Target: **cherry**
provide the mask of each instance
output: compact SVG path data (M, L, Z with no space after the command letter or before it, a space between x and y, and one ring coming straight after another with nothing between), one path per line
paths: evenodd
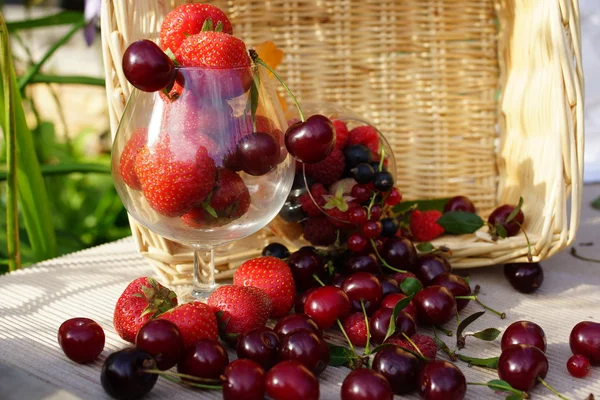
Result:
M372 370L365 368L359 368L347 375L343 382L341 389L341 400L393 400L393 393L390 385L386 378L381 374Z
M514 218L508 223L506 223L506 220L515 208L515 206L509 205L502 205L493 211L488 218L488 222L491 226L495 226L497 224L501 225L505 230L508 237L516 235L519 231L521 226L524 222L524 213L520 210Z
M348 249L353 252L358 253L364 251L369 243L367 239L365 236L358 234L353 234L348 237L347 242Z
M292 272L296 286L299 290L303 290L312 286L315 286L317 283L313 277L314 274L323 280L325 274L324 263L321 257L314 250L301 248L289 256L287 262Z
M388 308L393 309L399 301L407 297L407 296L401 293L394 293L396 294L391 294L384 297L381 304L381 308ZM417 318L417 311L416 306L414 300L411 300L403 309L402 311L408 313L415 321Z
M450 291L444 287L440 286L430 286L421 290L415 294L414 300L416 304L417 312L419 320L427 324L443 325L451 320L456 315L457 311L456 301Z
M206 339L202 339L195 343L191 348L186 351L177 366L177 371L180 373L208 379L218 379L225 369L229 362L228 354L222 345L217 341Z
M321 329L326 330L330 328L338 318L343 318L349 315L351 311L351 305L349 297L342 289L332 286L325 286L316 289L307 296L304 308L304 312L318 324Z
M407 278L413 278L418 280L418 279L414 273L408 271L404 272L395 272L390 275L397 281L399 285Z
M277 363L279 354L279 349L280 341L277 333L273 330L267 327L262 327L243 334L239 338L236 349L238 358L249 359L257 363L263 368L267 370Z
M394 218L385 218L381 220L382 229L381 236L384 237L391 238L389 237L394 237L398 231L399 227L399 225L398 221Z
M262 367L254 361L246 359L238 359L228 365L224 372L223 397L224 400L263 400L265 396L265 382L266 374Z
M503 350L514 344L525 344L534 346L544 352L546 351L546 339L545 334L541 327L533 322L525 321L517 321L508 326L504 332L501 341L501 349Z
M590 371L591 367L589 359L582 355L577 354L570 357L567 362L567 369L569 373L573 376L577 378L582 378L588 375L589 371Z
M122 66L125 77L133 86L143 91L150 92L154 92L163 89L174 81L176 72L173 61L153 42L149 40L140 40L131 44L126 50L123 56Z
M392 389L395 394L403 394L412 392L416 387L420 363L417 357L398 346L393 346L380 349L376 354L371 365L373 370L382 374L387 379L390 384Z
M454 211L460 211L472 213L477 213L474 204L465 196L456 196L448 200L444 207L444 213Z
M335 128L331 121L325 116L316 114L310 117L305 121L292 124L287 130L285 134L285 144L288 151L294 158L303 163L316 163L325 159L333 151L336 141L336 133Z
M457 275L446 272L436 276L432 281L431 279L430 285L437 285L442 286L446 288L451 292L453 296L467 296L471 295L471 289L469 285L464 278ZM457 311L460 311L465 308L468 304L470 300L466 299L456 299L457 307Z
M370 221L375 221L375 222L379 221L383 213L383 210L381 206L377 204L374 204L371 208L371 212Z
M421 282L427 287L435 277L443 273L450 272L451 268L450 263L445 259L440 256L432 254L427 254L418 257L418 260L415 267L415 273Z
M390 172L386 171L379 171L375 173L373 181L374 188L380 192L386 192L392 189L394 182L393 176Z
M242 170L250 175L257 176L261 176L265 175L275 168L279 162L280 154L280 147L273 135L263 132L255 132L245 136L238 142L237 149L236 158Z
M344 281L346 278L347 277L343 275L338 273L335 273L333 278L331 280L330 284L341 289Z
M377 238L381 235L382 229L382 224L379 222L371 221L367 221L362 227L362 233L366 238L371 239Z
M276 243L271 243L263 248L261 255L264 256L272 256L281 259L287 259L290 255L288 248L282 244L274 242Z
M73 361L79 363L86 363L95 360L103 350L105 342L105 335L103 330L99 324L88 318L72 318L62 323L58 331L58 341L61 348L67 357Z
M360 225L364 224L367 220L367 211L362 207L355 207L348 211L348 218L349 222L356 225Z
M317 376L326 369L330 359L330 354L328 345L321 337L310 331L306 330L296 330L284 336L281 342L280 356L282 361L289 360L294 360L303 364Z
M322 337L322 330L313 319L304 314L291 314L284 317L278 321L273 330L281 337L286 335L297 330L307 330L312 332L316 334L320 337Z
M363 204L367 202L370 198L371 194L371 190L365 185L355 184L357 185L354 185L351 191L351 195L358 203ZM365 216L366 218L366 214L365 212Z
M467 389L466 378L460 369L450 362L442 360L434 360L425 365L418 378L418 389L422 399L431 400L463 400Z
M374 274L379 274L382 272L379 263L374 255L366 253L362 253L360 254L351 254L346 260L344 264L345 269L346 273L351 274L357 272L368 272Z
M404 237L393 237L386 241L381 252L381 255L388 264L394 268L403 269L412 269L417 261L417 252L412 242L408 239Z
M382 298L385 298L387 295L397 293L399 292L398 282L393 278L390 276L380 276L379 279L382 286L383 293L382 294Z
M391 318L394 310L390 308L381 308L374 313L370 319L370 331L373 342L379 344L384 342L389 326ZM402 311L398 315L395 321L396 328L395 332L400 333L400 332L404 333L409 337L415 334L417 328L414 319L406 312Z
M548 360L542 351L536 347L524 344L514 344L503 349L498 362L498 374L499 378L509 383L513 388L523 391L531 391L539 382L539 378L544 378L548 371Z
M352 308L356 311L362 311L361 300L363 301L366 312L370 315L371 314L378 309L382 299L383 290L380 282L374 275L366 272L356 272L348 277L344 282L342 286L343 291L347 294L352 304Z
M600 365L600 323L588 321L583 321L574 326L570 334L569 342L572 353L582 355L589 359L592 365Z
M372 152L366 146L362 145L354 144L356 145L347 145L344 149L345 162L347 167L352 168L362 163L370 163L372 160Z
M149 321L141 327L136 336L135 343L136 347L149 353L156 361L158 369L163 370L169 369L177 364L183 351L183 341L178 327L170 321L161 319L158 319Z
M402 199L402 195L398 188L394 187L390 191L385 199L385 204L390 206L394 206L400 203Z
M310 293L317 289L318 288L314 287L306 290L299 295L296 296L294 309L296 313L300 313L300 314L304 313L304 307L306 300L306 299ZM341 288L341 283L339 287Z
M373 181L375 174L375 170L370 164L366 163L361 163L350 170L355 181L360 184L367 184Z
M504 275L512 286L518 291L522 293L531 293L537 290L542 285L544 278L544 273L540 263L513 263L504 265Z
M127 348L111 354L107 357L103 365L101 375L101 384L106 393L117 399L134 399L141 398L153 388L158 378L158 375L144 372L146 370L151 370L156 368L156 362L147 352L134 348Z
M320 393L318 380L312 372L299 362L290 360L282 362L273 367L268 373L266 379L266 391L267 395L274 400L318 400Z

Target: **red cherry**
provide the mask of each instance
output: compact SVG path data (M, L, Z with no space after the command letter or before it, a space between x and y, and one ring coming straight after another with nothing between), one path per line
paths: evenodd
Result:
M372 274L365 272L356 272L348 277L344 282L342 286L343 291L347 294L352 304L352 308L356 311L362 311L361 300L363 301L366 312L370 315L378 309L382 299L383 289L377 277Z
M162 370L166 370L176 365L181 357L183 350L183 341L178 327L170 321L161 319L157 319L149 321L141 327L136 336L135 340L135 344L138 349L143 350L150 354L156 361L158 369Z
M455 296L467 296L471 295L471 290L469 285L464 278L454 274L448 273L442 273L434 278L430 283L430 285L437 285L442 286L446 288ZM456 300L457 306L457 310L460 311L465 308L468 304L470 300L464 299Z
M533 322L525 321L517 321L508 326L504 332L501 341L501 349L503 350L514 344L525 344L534 346L538 348L544 353L546 350L546 339L545 334L541 327Z
M322 115L313 115L304 122L298 122L291 125L287 130L285 134L285 144L288 151L291 155L299 161L305 163L316 163L325 159L333 151L336 141L336 135L335 128L331 121L326 117Z
M475 213L476 211L474 204L465 196L457 196L448 200L448 201L444 207L444 213L452 211L461 211L466 212Z
M385 204L390 206L394 206L400 203L402 199L402 195L397 187L393 187L385 199Z
M418 315L418 319L424 323L429 324L442 325L448 322L454 318L457 312L456 302L451 292L447 289L441 286L429 286L416 293L414 300L416 304Z
M318 400L320 394L319 383L314 374L303 365L296 361L284 361L273 367L268 373L266 379L266 393L272 400Z
M393 309L399 301L407 297L407 296L401 293L394 293L396 294L391 294L384 297L381 304L381 308L388 308ZM411 300L406 307L404 307L402 311L408 313L416 322L417 318L417 310L415 305L414 300Z
M382 299L383 298L390 294L399 293L399 287L398 283L395 279L390 276L380 276L379 279L381 283L383 291L382 295Z
M504 274L507 279L513 288L522 293L531 293L537 290L542 285L544 278L544 273L540 263L512 263L504 265Z
M381 308L374 313L370 319L370 332L374 343L379 344L384 342L389 326L391 318L393 313L393 309L387 308ZM415 321L408 313L401 311L398 315L395 321L396 333L404 333L409 337L415 334L417 327Z
M363 204L367 202L370 198L372 191L367 185L355 184L357 185L354 185L351 191L351 195L358 203Z
M418 385L418 389L422 399L433 400L463 400L467 389L466 378L460 369L450 362L442 360L435 360L428 363L419 374Z
M341 389L341 400L393 400L393 393L390 385L384 376L372 370L365 368L359 368L347 375L343 382Z
M325 273L324 264L323 260L314 250L301 248L289 256L287 262L292 272L296 286L300 290L302 290L318 284L312 275L317 275L321 280L324 279Z
M95 360L103 350L105 342L105 335L103 329L94 321L88 318L72 318L62 323L58 331L58 342L66 356L73 361L79 363L86 363Z
M592 365L600 365L600 323L588 321L584 321L577 324L572 330L570 334L569 341L570 347L573 354L579 354L588 358Z
M435 277L441 274L451 271L451 265L445 258L432 254L427 254L418 257L417 263L415 267L415 274L424 285L428 286Z
M296 298L295 302L294 309L296 313L303 314L304 312L304 307L306 300L306 299L311 292L317 289L317 287L307 289L300 294L296 296ZM341 284L340 287L341 289Z
M362 232L365 237L369 239L371 239L378 238L381 234L382 230L382 226L380 222L378 220L377 222L373 221L367 221L362 227Z
M365 236L358 234L353 234L349 236L347 241L348 249L353 252L358 253L364 251L369 243Z
M364 224L367 220L367 211L362 207L355 207L348 211L348 219L351 223L356 225L360 225Z
M273 135L262 132L255 132L245 136L238 142L236 155L235 159L241 169L250 175L257 176L267 175L279 162L280 156L280 147Z
M402 394L409 393L415 389L417 384L417 378L419 370L419 360L412 354L397 346L385 347L378 351L375 356L372 363L372 369L382 374L389 382L395 394Z
M360 254L353 254L349 256L346 260L344 264L345 271L350 274L357 272L368 272L377 275L381 273L381 268L374 254L362 253Z
M135 87L143 91L150 92L154 92L162 89L174 81L176 72L173 61L153 42L149 40L139 40L131 44L126 50L123 56L122 66L125 77Z
M297 330L306 330L311 331L316 334L320 337L322 337L322 330L313 319L304 314L291 314L284 317L278 321L273 330L281 337L286 335Z
M582 378L588 375L591 368L590 361L585 356L576 354L570 357L567 362L567 369L569 373L573 376L577 378Z
M507 224L506 220L515 208L515 206L509 205L502 205L493 211L488 218L488 222L493 226L497 224L501 225L505 229L507 236L514 236L518 233L520 229L519 225L522 225L524 222L524 213L520 210L514 218Z
M304 312L318 324L321 329L327 330L334 324L337 319L343 318L349 315L351 311L351 305L349 297L342 289L332 286L325 286L316 289L307 296L304 308Z
M392 267L405 270L414 268L417 261L417 252L412 242L408 239L404 237L393 237L386 241L380 254L387 263Z
M498 374L499 378L509 383L513 388L523 391L530 391L539 383L538 377L544 379L548 371L548 360L542 351L536 347L530 345L520 344L515 344L504 349L501 354L498 363Z
M266 374L262 367L258 364L251 360L245 359L238 359L228 365L224 372L223 397L224 400L263 400L265 396L265 380Z
M192 347L186 350L181 360L177 366L177 371L180 373L208 379L219 379L229 362L228 354L222 345L215 340L203 339L194 344Z
M280 345L278 334L268 327L262 327L243 334L238 339L236 350L239 359L244 358L249 359L257 363L263 368L267 370L277 363L278 360Z
M290 360L294 360L299 362L306 366L309 370L317 376L325 370L330 360L330 354L328 345L321 337L310 331L306 330L296 330L284 336L281 342L280 357L282 361Z

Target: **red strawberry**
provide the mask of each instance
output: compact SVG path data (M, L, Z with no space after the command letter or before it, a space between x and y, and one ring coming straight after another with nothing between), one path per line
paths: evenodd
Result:
M334 149L329 156L322 161L312 164L305 164L306 173L320 183L326 185L330 185L339 180L343 174L345 167L345 158L343 152L339 149Z
M379 136L377 130L371 126L366 125L364 126L360 126L353 129L349 132L348 140L347 145L359 144L363 145L370 149L373 153L377 154L379 150Z
M195 344L198 340L205 339L218 340L218 332L217 321L213 311L208 305L197 301L186 303L172 309L162 314L158 319L165 319L171 321L179 328L183 341L184 349L188 348Z
M119 164L119 172L124 182L133 189L137 190L141 190L141 184L137 175L135 172L135 160L138 153L147 143L147 129L143 128L135 130L126 144L120 157Z
M250 287L231 285L225 285L217 288L209 297L207 303L215 309L218 313L219 324L222 334L227 338L236 337L236 336L264 326L268 319L271 312L272 306L269 296L261 289L254 287Z
M317 216L315 217L309 217L304 224L304 238L312 244L316 246L328 246L334 244L337 238L337 228L324 216Z
M326 202L325 196L329 194L327 190L322 184L318 183L312 185L310 191L315 201L317 202L318 206L316 205L311 198L307 193L302 194L298 199L301 205L302 210L309 216L321 216L323 215L319 207L323 207Z
M173 53L177 51L182 43L188 36L196 34L200 32L205 21L210 18L215 28L219 21L221 22L224 33L232 34L232 26L226 15L218 8L209 4L185 4L176 8L167 15L162 24L160 34L161 49L165 50L170 48Z
M336 130L336 141L335 148L341 150L345 147L348 139L349 133L347 126L343 121L339 120L333 120L332 122Z
M438 237L444 233L444 229L435 222L442 216L442 213L436 210L432 210L424 211L414 210L410 217L410 228L412 236L415 241L429 241Z
M348 316L347 318L343 320L342 325L352 344L356 346L365 347L367 340L367 329L364 316L362 312L355 312Z
M131 282L126 288L117 301L114 312L113 321L116 331L120 337L129 342L134 343L138 330L147 322L152 319L169 310L177 305L177 297L175 293L152 278L148 277L140 277Z
M415 334L409 338L413 341L413 342L419 349L423 355L430 360L436 359L437 347L433 339L427 336L419 334ZM386 339L385 343L391 343L414 352L415 350L414 346L409 342L405 339L403 335L395 334Z
M141 150L136 158L135 171L141 182L143 194L151 207L158 212L166 216L181 216L203 201L212 191L216 176L216 168L214 162L209 156L205 147L199 146L191 156L185 155L185 151L179 149L180 144L171 146L169 136L164 135L151 150L146 147Z
M294 305L296 289L291 270L285 261L271 256L266 256L249 260L243 263L236 271L233 278L234 285L245 286L251 286L259 288L266 292L271 299L272 307L271 318L280 318L286 315Z

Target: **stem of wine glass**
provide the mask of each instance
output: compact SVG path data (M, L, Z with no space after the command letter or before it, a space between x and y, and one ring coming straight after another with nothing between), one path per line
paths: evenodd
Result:
M214 259L214 247L209 248L210 256L208 262L201 257L206 253L206 249L194 249L194 272L192 296L199 300L207 300L210 295L215 288L216 287L214 273L215 266Z

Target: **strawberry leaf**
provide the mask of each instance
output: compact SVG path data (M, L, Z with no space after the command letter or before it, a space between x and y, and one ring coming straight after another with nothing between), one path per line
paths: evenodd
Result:
M523 204L523 198L521 197L520 196L518 204L512 212L510 213L505 222L508 223L512 221L517 215L521 209Z
M223 30L223 25L221 21L218 21L216 26L214 30L216 31L214 32L222 32Z
M493 328L488 328L481 331L476 332L470 335L478 339L485 341L492 341L496 339L499 335L501 333L499 329Z
M212 31L213 31L213 22L211 18L209 18L204 21L204 22L201 29L201 32Z
M446 233L455 234L462 234L473 233L482 227L484 223L482 219L477 214L460 211L451 211L443 214L436 222L443 228Z
M330 352L330 360L329 365L334 366L338 366L349 365L350 363L357 356L350 349L342 346L338 346L330 343L328 343Z
M434 251L435 249L435 247L429 242L423 242L416 245L417 250L422 253L430 253Z
M412 296L422 289L423 287L420 281L417 279L410 277L408 277L404 279L400 285L401 290L404 294L408 296Z
M390 319L390 323L384 341L388 339L392 335L395 333L396 328L395 321L400 312L409 304L413 297L412 294L407 297L399 301L394 307L392 315Z
M469 363L470 365L488 368L493 369L497 369L498 365L499 357L488 358L482 359L484 358L477 358L466 356L458 353L458 358L463 361Z
M417 209L421 211L436 210L442 212L449 198L440 198L441 199L407 201L404 201L397 205L393 207L393 213L398 214L403 213L407 211L411 211Z

